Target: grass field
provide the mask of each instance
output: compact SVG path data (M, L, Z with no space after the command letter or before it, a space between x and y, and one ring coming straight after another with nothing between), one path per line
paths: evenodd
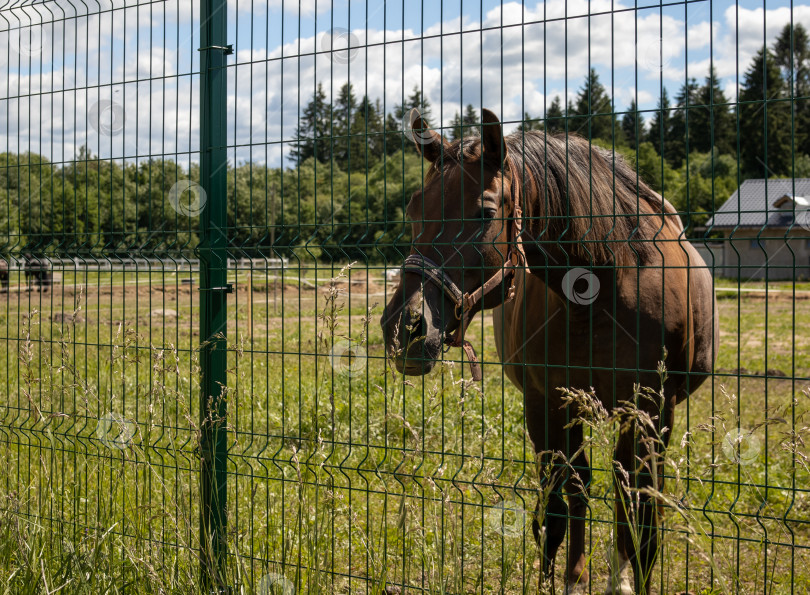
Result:
M315 268L230 274L237 291L229 297L227 398L229 410L228 583L239 593L501 593L537 592L538 557L529 526L540 483L524 426L521 394L505 380L497 363L490 317L478 317L469 334L486 365L483 385L467 382L457 349L428 377L403 379L386 366L378 319L392 289L380 269L355 268L330 285L338 270ZM199 396L197 279L193 273L65 272L51 293L25 292L13 275L11 292L0 296L0 330L8 348L0 352L0 457L0 590L11 593L199 593ZM721 339L715 377L680 406L668 459L666 536L654 579L656 593L803 593L810 590L810 495L806 440L810 402L810 285L747 283L741 292L736 281L720 280L718 293ZM593 593L604 588L611 537L610 420L592 428L590 456L594 466L589 531ZM729 446L741 430L738 450Z

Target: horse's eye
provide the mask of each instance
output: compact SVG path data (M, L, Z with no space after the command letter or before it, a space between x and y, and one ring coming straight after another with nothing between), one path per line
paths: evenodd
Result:
M498 212L498 210L494 208L489 207L483 209L482 214L485 219L492 219L496 217Z

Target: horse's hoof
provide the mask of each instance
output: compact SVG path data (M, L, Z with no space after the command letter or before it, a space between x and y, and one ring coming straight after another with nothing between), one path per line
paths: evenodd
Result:
M604 591L604 595L634 595L634 590L630 571L629 564L625 563L617 574L612 575Z
M622 577L616 584L609 583L604 591L604 595L634 595L634 590L630 581L626 577Z
M573 585L566 585L565 591L565 595L585 595L589 593L588 583L578 583Z

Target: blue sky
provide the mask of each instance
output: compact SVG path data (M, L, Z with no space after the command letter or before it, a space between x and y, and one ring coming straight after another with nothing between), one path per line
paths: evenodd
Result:
M433 126L444 125L467 103L495 110L512 130L525 112L540 117L554 96L573 98L590 66L596 69L619 111L625 109L634 97L642 110L654 109L662 86L674 95L687 76L703 80L712 61L731 101L755 51L773 40L786 22L800 22L810 29L810 4L715 1L634 5L626 0L581 0L515 3L443 1L405 2L304 1L300 2L229 0L229 40L237 50L229 59L228 129L232 160L280 163L303 108L320 82L330 97L348 80L358 94L381 99L389 111L418 85L433 104ZM0 150L32 150L59 161L71 158L82 143L104 157L173 153L181 162L198 160L198 7L192 0L171 0L158 4L103 0L100 13L87 15L64 0L1 13L0 47L9 47L7 59L0 51L0 66L7 78L0 86Z

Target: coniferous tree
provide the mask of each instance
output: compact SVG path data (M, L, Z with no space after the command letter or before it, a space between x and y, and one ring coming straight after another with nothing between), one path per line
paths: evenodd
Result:
M665 159L674 167L680 167L686 157L687 152L691 149L691 136L694 126L692 121L698 94L699 86L695 79L689 79L684 83L675 99L676 107L671 118L670 137L665 139Z
M596 70L592 68L589 73L582 88L576 98L570 118L569 131L577 133L587 138L599 138L606 141L613 140L615 119L612 104L606 90L599 80Z
M478 115L472 104L468 104L463 115L456 112L450 124L450 140L454 141L462 138L462 134L466 137L478 134L476 125L479 123Z
M532 118L528 112L524 112L523 120L518 127L518 131L522 131L526 132L536 130L543 130L543 123L542 119L538 118Z
M414 107L418 108L423 119L428 122L432 122L432 117L431 104L427 98L419 88L415 86L413 92L408 99L409 109Z
M405 116L412 108L417 108L425 121L432 123L432 118L431 105L429 101L424 95L418 86L414 86L413 91L403 104L395 106L394 113L394 117L401 122Z
M630 148L635 150L642 141L644 129L644 122L643 117L638 110L636 100L633 98L627 112L623 117L621 126L624 136L627 143Z
M793 83L793 93L795 97L806 96L810 91L810 39L806 30L803 25L799 23L791 27L791 24L786 24L774 44L774 58L781 71L786 82Z
M332 110L333 117L331 133L332 137L332 155L339 168L343 171L348 171L349 165L350 147L352 143L351 136L357 103L352 84L347 82L341 88Z
M564 132L566 128L565 115L562 110L560 97L556 95L549 107L548 107L543 125L549 134Z
M405 147L409 147L413 142L405 132L410 123L406 119L412 108L417 108L425 121L433 126L430 102L416 85L411 94L403 104L395 104L393 114L386 115L386 152L390 155Z
M787 94L794 102L794 121L793 130L795 137L794 142L797 150L805 154L810 154L810 99L794 99L810 97L810 35L801 23L792 26L786 23L774 45L774 56L787 84L786 89Z
M369 108L370 112L367 117L370 134L373 132L374 136L370 142L370 150L373 150L378 159L384 154L384 146L385 126L384 113L380 99L378 98L373 103L369 103Z
M389 156L407 147L412 143L403 135L403 126L402 119L398 120L390 111L385 118L384 128L385 132L384 136L385 144L384 150L386 155Z
M354 112L349 133L349 156L348 169L355 171L365 171L376 163L383 152L383 122L380 112L379 102L373 103L365 95Z
M698 89L695 99L698 106L691 110L689 116L689 129L690 151L707 152L715 148L722 154L734 154L736 145L735 118L729 107L725 94L720 86L716 71L712 66L703 86Z
M670 111L671 107L667 89L664 87L658 102L656 110L651 119L649 129L646 134L646 138L654 147L659 155L663 155L666 144L666 140L672 137L672 124Z
M479 124L479 117L477 112L472 104L468 104L465 111L462 121L465 128L465 135L468 131L476 135L477 131L476 125Z
M745 174L751 177L764 178L790 174L791 167L790 116L790 104L784 100L786 95L786 86L775 57L770 50L760 50L746 73L740 94L740 107L741 165Z
M319 83L311 101L307 105L297 127L295 135L295 143L290 152L289 159L299 165L308 158L315 157L318 161L325 162L331 159L331 153L330 124L332 116L331 109L321 83Z
M456 111L449 125L449 140L454 141L461 138L463 130L462 115Z

